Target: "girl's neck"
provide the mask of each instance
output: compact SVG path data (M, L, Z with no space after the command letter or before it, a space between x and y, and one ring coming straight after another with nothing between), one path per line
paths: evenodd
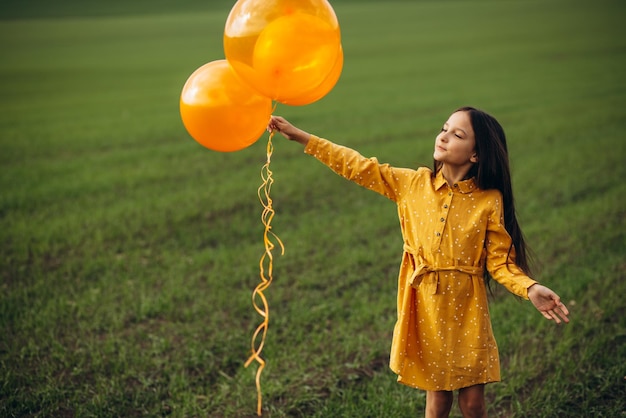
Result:
M468 164L460 166L451 165L443 163L441 170L443 176L449 185L452 185L460 181L464 180L472 167L473 163Z

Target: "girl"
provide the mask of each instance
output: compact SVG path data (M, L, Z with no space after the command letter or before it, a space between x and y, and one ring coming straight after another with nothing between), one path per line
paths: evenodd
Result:
M458 390L458 403L464 417L487 417L483 385L500 380L499 357L490 322L485 282L492 278L520 297L530 300L543 316L558 323L567 322L569 313L557 294L530 278L525 243L515 215L505 135L499 123L485 112L464 106L451 114L436 138L434 149L434 170L423 167L417 169L395 168L371 158L365 158L355 151L310 134L294 126L282 117L272 117L267 128L305 146L305 153L312 155L341 176L385 196L396 203L404 245L398 283L397 320L394 329L389 366L398 376L398 382L426 391L426 417L448 417L451 408L454 390Z

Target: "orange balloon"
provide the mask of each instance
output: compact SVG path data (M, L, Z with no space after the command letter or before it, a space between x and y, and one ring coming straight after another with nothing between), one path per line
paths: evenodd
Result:
M272 112L272 103L270 99L260 95L250 87L242 83L226 60L218 60L203 65L191 74L183 87L180 99L180 111L183 124L190 135L199 143L207 148L222 152L228 152L240 150L249 146L258 140L265 130Z
M262 94L274 100L296 99L314 89L325 81L335 66L338 52L341 46L339 25L333 9L327 0L238 0L228 16L224 33L224 49L226 58L236 72L244 81Z
M285 99L281 100L281 103L294 106L300 106L313 103L321 99L331 91L339 79L342 71L344 62L343 49L340 48L333 68L327 78L322 83L312 90L293 99Z

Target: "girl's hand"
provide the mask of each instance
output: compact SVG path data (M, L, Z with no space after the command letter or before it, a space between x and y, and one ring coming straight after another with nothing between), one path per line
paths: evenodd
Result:
M530 300L544 317L550 320L554 320L557 324L561 324L561 319L568 324L569 320L568 318L569 312L565 305L561 301L559 296L550 289L539 284L533 284L528 290L528 296Z
M267 129L269 132L276 131L282 134L286 138L290 140L295 141L301 144L306 146L308 142L311 135L308 133L294 126L282 117L278 116L271 116L270 120L268 124Z

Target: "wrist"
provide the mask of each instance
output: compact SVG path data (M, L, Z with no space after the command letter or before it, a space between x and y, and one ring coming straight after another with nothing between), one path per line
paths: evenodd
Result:
M530 298L531 293L533 293L538 290L539 283L535 282L527 288L527 293Z
M311 136L312 135L304 131L300 130L294 137L293 140L305 146L307 145Z

